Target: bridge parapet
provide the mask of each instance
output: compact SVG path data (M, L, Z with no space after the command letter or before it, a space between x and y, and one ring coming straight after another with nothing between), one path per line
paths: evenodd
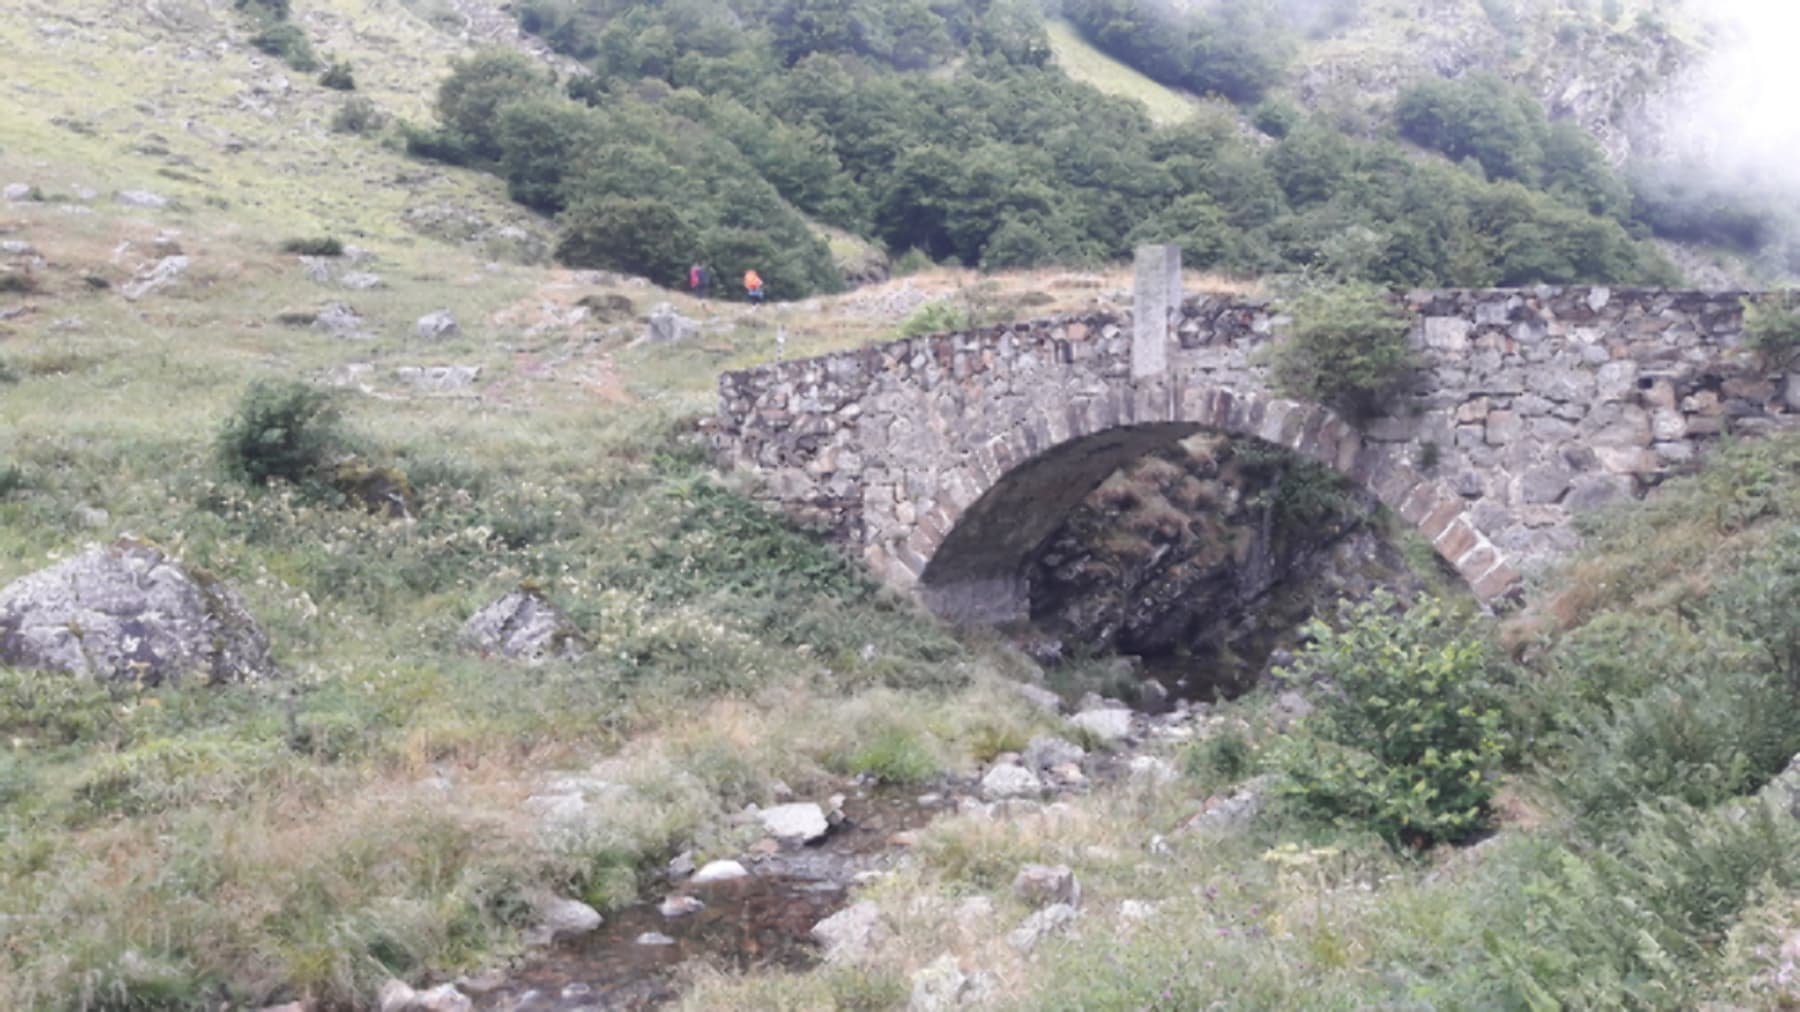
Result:
M1185 301L1168 337L1165 375L1132 378L1132 315L1101 312L900 340L817 358L722 375L715 443L723 460L760 474L767 497L857 549L882 578L899 588L923 585L948 613L999 619L1021 608L1023 563L1073 504L1128 457L1203 428L1280 442L1322 460L1371 490L1417 525L1484 597L1508 593L1525 569L1553 560L1575 546L1572 516L1645 489L1693 463L1724 432L1754 433L1790 423L1800 408L1800 377L1768 376L1741 347L1743 293L1543 287L1534 289L1418 291L1398 297L1415 319L1413 340L1422 368L1389 413L1354 428L1319 406L1285 402L1268 387L1265 348L1279 333L1278 308L1259 300L1198 298Z

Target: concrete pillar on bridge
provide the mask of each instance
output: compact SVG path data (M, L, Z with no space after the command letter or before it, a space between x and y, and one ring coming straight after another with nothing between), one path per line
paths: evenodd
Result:
M1135 252L1134 324L1131 357L1131 374L1134 382L1162 379L1167 375L1168 341L1179 316L1182 298L1181 283L1182 260L1180 247L1176 245L1147 245L1138 247Z

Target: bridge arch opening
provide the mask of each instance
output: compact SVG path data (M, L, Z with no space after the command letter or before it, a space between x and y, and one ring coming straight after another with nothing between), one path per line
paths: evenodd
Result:
M1137 419L1117 420L1124 412L1099 412L1099 421L1084 425L1096 412L1069 412L1064 439L1047 423L1023 428L998 438L971 457L947 482L964 490L965 508L941 510L931 523L922 524L909 549L924 562L917 576L921 598L936 614L964 624L1002 624L1030 618L1029 565L1070 512L1109 475L1147 454L1205 431L1271 445L1328 468L1391 509L1420 532L1481 598L1494 599L1514 589L1518 576L1464 515L1465 500L1441 482L1420 472L1396 445L1366 444L1357 429L1325 407L1215 389L1159 398L1163 411L1135 412Z

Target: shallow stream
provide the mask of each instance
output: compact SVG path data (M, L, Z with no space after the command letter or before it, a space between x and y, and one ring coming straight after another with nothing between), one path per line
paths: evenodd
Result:
M842 908L858 875L892 868L904 852L892 835L921 826L944 809L926 805L910 794L864 792L845 800L843 820L815 845L739 858L751 874L745 879L691 887L680 881L658 883L666 895L685 895L704 901L706 909L681 917L664 917L657 908L663 897L609 914L595 933L552 946L497 987L475 996L475 1008L492 1012L625 1012L658 1007L679 997L678 966L695 960L734 972L770 967L801 968L817 963L820 952L809 934L815 923ZM665 936L659 944L644 944L645 935Z

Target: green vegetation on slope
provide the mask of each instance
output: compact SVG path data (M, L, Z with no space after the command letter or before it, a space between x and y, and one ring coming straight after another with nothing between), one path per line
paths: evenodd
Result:
M1158 128L1138 104L1076 82L1052 62L1041 15L1017 2L857 7L827 18L801 4L643 7L544 1L520 10L525 25L593 69L559 96L523 60L491 53L459 64L438 95L439 129L411 133L414 152L485 167L504 175L515 198L563 217L565 262L649 273L659 284L678 285L687 262L706 259L727 282L754 265L781 299L835 287L821 242L807 234L798 212L903 252L990 269L1119 260L1141 242L1180 241L1194 265L1237 272L1311 271L1393 285L1669 281L1672 270L1609 214L1618 185L1579 137L1543 127L1557 167L1498 181L1415 153L1402 143L1353 138L1330 123L1269 105L1256 118L1282 139L1269 145L1248 137L1224 108Z

